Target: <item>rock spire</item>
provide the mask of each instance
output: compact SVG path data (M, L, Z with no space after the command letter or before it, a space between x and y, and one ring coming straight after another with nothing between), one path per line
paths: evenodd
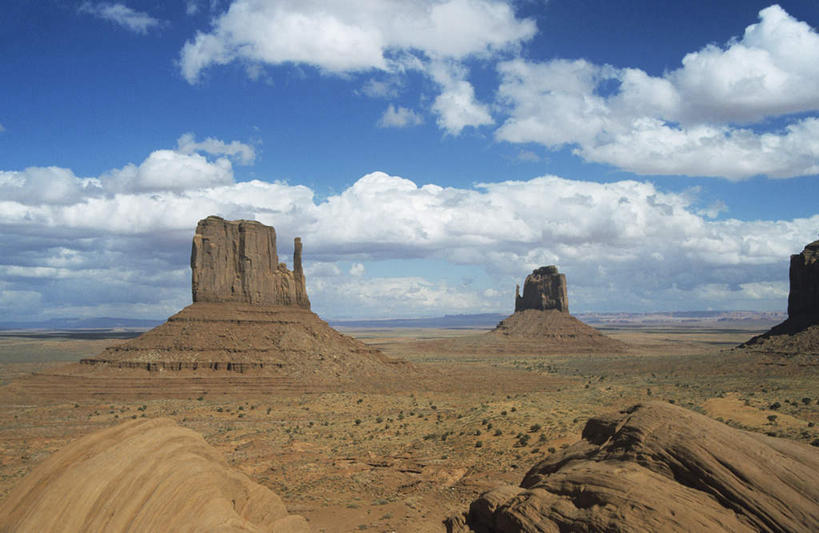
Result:
M543 310L548 310L552 309L567 313L569 312L566 276L560 273L555 265L550 265L536 269L525 279L522 297L519 293L520 287L516 286L515 312L523 311L528 309Z
M294 246L293 271L288 270L285 264L278 261L275 229L255 221L242 220L228 221L216 216L210 216L198 222L193 240L191 257L193 302L225 303L230 302L258 305L288 305L310 309L310 303L307 296L301 258L302 246L300 237L295 239Z

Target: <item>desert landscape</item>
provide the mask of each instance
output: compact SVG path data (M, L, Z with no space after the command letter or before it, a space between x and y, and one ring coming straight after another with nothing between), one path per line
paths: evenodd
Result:
M233 532L523 533L546 532L818 532L819 524L819 1L815 0L582 0L304 0L86 0L4 3L0 27L0 206L0 533Z
M734 507L700 489L697 479L722 479L718 473L695 470L677 486L644 490L657 501L642 502L644 495L616 496L603 487L591 504L567 497L575 510L622 508L616 517L574 516L575 523L596 531L614 523L622 530L670 526L656 517L689 508L672 523L681 531L696 524L727 529L811 531L819 522L816 490L819 473L819 408L816 324L777 342L776 327L760 346L758 323L743 328L741 322L686 325L633 324L592 328L568 314L565 277L553 266L536 270L527 278L512 315L494 329L346 328L338 333L311 312L302 280L276 260L275 231L260 224L209 217L200 222L193 244L194 304L157 328L134 338L136 332L4 332L0 341L0 396L0 526L10 530L51 530L59 500L80 529L101 530L131 521L151 527L129 496L151 479L147 470L105 502L108 509L132 509L106 523L95 507L84 508L48 492L48 478L56 491L72 492L72 483L116 487L130 461L176 461L175 475L201 470L184 452L162 453L166 444L183 438L214 474L193 486L183 478L172 483L200 488L204 497L169 493L187 503L171 514L181 521L213 519L206 527L271 527L275 531L534 531L531 510L511 511L499 519L488 513L508 498L519 497L535 465L572 463L579 450L615 437L594 437L619 425L611 420L642 407L647 414L633 424L671 424L657 435L688 446L708 435L702 446L741 479L727 482L744 504ZM241 476L242 494L266 494L237 505L237 496L210 494L225 476ZM816 271L815 242L792 260L792 276L803 280L801 265ZM789 322L813 315L815 309L795 295ZM607 474L590 472L575 482L591 495ZM234 501L226 512L203 513L195 504ZM763 511L765 493L789 508ZM267 517L257 510L272 498L283 503ZM253 301L253 287L266 282L265 301ZM754 475L742 470L761 468L767 477L754 489ZM818 276L797 290L814 292ZM540 520L561 523L541 507ZM228 274L226 265L251 265ZM661 441L653 452L675 448ZM119 456L95 460L93 453ZM140 446L129 442L148 434ZM776 468L799 473L795 479Z

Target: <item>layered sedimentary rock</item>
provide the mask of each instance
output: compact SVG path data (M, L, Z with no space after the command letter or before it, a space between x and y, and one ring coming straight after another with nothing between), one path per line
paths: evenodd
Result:
M223 457L196 432L179 426L172 420L162 418L130 421L83 437L47 458L19 483L0 506L0 531L33 532L77 531L106 533L132 531L188 531L306 533L311 529L303 517L288 514L280 498L270 490L254 482L244 474L229 467Z
M539 350L556 352L571 351L620 351L626 348L624 344L609 338L569 314L566 277L554 265L537 268L525 279L522 297L516 286L515 313L500 322L489 335L509 341L537 343Z
M377 350L338 332L310 311L302 265L302 244L300 238L295 239L293 272L278 262L275 229L254 221L229 221L213 216L199 221L193 240L191 260L193 304L169 318L167 322L132 340L110 347L97 357L80 360L80 366L87 369L138 369L152 371L225 371L310 379L311 383L365 378L398 377L412 369L406 362L389 359Z
M293 271L288 270L285 264L278 261L275 229L255 221L242 220L228 221L216 216L211 216L198 222L193 240L191 258L193 302L209 302L213 303L230 302L258 305L294 305L309 309L310 303L307 296L301 258L302 246L300 237L295 239L294 248Z
M556 266L552 265L538 268L526 277L522 297L519 293L519 286L516 287L515 312L523 311L528 309L541 310L548 310L552 309L567 313L569 312L566 278L564 274L559 273Z
M525 476L520 486L504 486L485 493L471 504L467 513L447 519L448 532L504 533L558 531L819 531L819 449L800 443L738 430L699 414L668 404L654 402L636 406L620 414L589 419L582 434L582 440L536 464Z
M749 340L741 348L758 351L788 355L819 355L819 241L814 241L806 246L802 252L791 256L789 273L790 287L788 302L788 319L765 333Z

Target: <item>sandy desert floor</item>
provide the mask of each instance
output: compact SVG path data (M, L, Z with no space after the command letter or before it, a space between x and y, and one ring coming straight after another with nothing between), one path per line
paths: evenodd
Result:
M578 439L587 417L650 399L665 400L708 415L733 426L819 445L819 361L806 357L783 358L748 355L731 348L760 331L743 329L722 329L715 327L653 327L608 329L603 332L630 345L628 352L615 354L489 354L437 351L435 341L476 335L472 330L380 329L343 331L383 350L388 355L407 359L425 370L452 380L451 388L408 382L390 392L300 392L236 395L204 391L187 397L164 398L156 394L130 399L64 394L39 398L9 393L33 372L46 373L69 361L95 355L119 339L94 336L21 335L7 332L0 336L0 499L39 462L77 437L131 418L167 416L196 431L224 454L230 464L281 495L291 512L306 516L316 531L442 531L444 517L463 510L479 493L499 484L519 482L526 470L542 457Z

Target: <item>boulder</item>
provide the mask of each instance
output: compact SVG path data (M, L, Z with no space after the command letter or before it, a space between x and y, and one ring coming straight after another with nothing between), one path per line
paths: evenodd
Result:
M582 440L536 464L525 476L520 486L501 486L482 495L470 505L469 512L447 519L448 532L504 533L558 531L708 531L716 532L763 531L819 531L819 449L800 443L735 429L697 413L665 403L653 402L635 406L618 414L590 419L583 430Z
M567 313L569 312L566 278L564 274L560 274L556 266L552 265L538 268L526 277L522 297L519 293L521 288L516 287L515 312L531 309L538 310L556 310Z

